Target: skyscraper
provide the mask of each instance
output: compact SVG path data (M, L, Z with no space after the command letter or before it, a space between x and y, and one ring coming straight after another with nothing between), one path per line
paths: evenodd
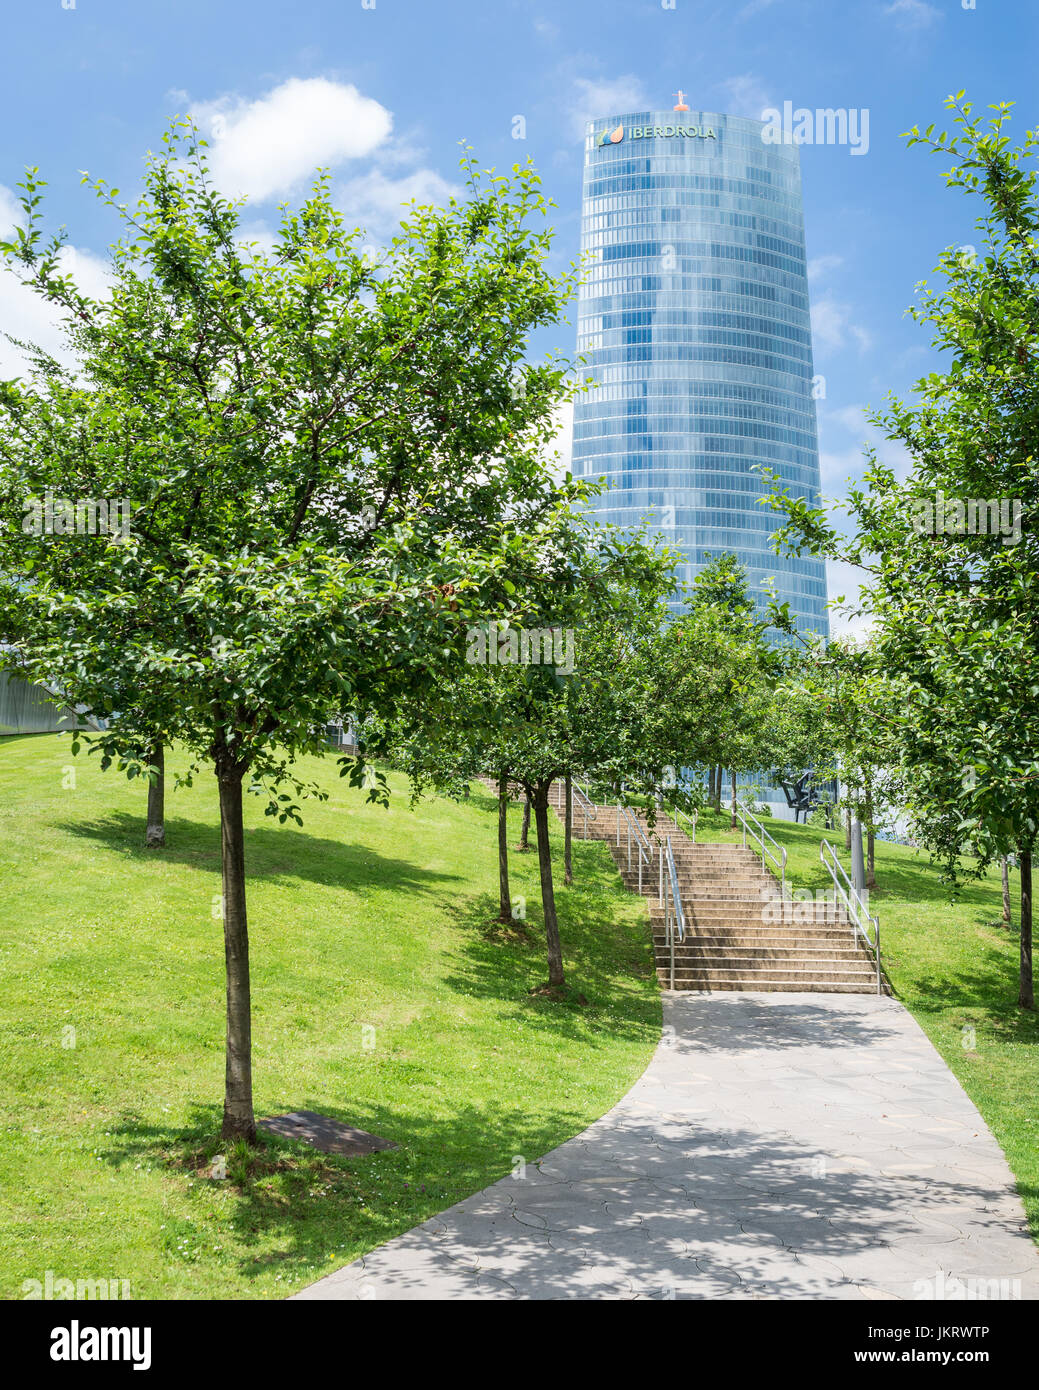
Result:
M770 576L803 631L828 632L824 566L817 558L777 558L768 542L777 517L758 502L766 489L754 465L765 464L782 477L793 494L815 498L820 488L813 369L798 146L765 143L760 121L687 110L680 96L674 111L621 113L590 123L586 137L582 216L582 249L595 255L578 300L578 349L598 387L580 395L574 409L573 470L577 477L605 477L612 487L593 503L596 515L622 526L637 525L644 517L687 557L683 578L692 579L707 555L734 552L746 567L752 593Z

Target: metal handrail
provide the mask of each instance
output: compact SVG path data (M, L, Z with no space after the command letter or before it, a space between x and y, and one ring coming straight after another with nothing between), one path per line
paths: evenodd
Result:
M868 907L852 884L832 845L824 839L820 846L820 861L829 872L834 885L835 897L844 903L852 926L853 939L862 936L867 948L873 951L875 958L877 989L878 994L883 992L880 944L880 928L879 919L868 911ZM869 933L872 925L872 937Z
M671 840L669 835L661 848L660 860L662 881L661 888L662 905L665 910L665 942L669 949L670 957L670 990L675 988L675 936L683 943L685 935L685 920ZM665 889L663 869L665 857L667 862L667 879L666 884L670 889L670 901Z
M763 868L764 870L766 857L774 864L780 875L782 896L786 896L785 872L788 854L787 849L779 844L765 828L759 819L737 798L734 803L734 808L742 823L743 831L743 847L747 847L748 819L756 828ZM767 839L780 853L780 858L765 847Z
M642 875L643 863L650 869L652 865L652 846L648 840L643 834L636 820L627 807L619 807L627 825L627 868L631 872L631 845L633 832L636 844L638 863L638 878L639 892L641 895L643 880Z
M697 811L691 816L678 808L674 808L672 812L672 817L675 824L676 831L681 829L678 822L678 817L682 816L691 826L690 838L692 843L696 844Z
M624 806L621 810L637 840L652 856L652 849L647 835L630 807Z
M576 798L576 803L583 816L584 832L583 839L588 840L589 812L593 820L596 818L597 809L595 804L583 791L577 784L572 782L571 787L572 797Z

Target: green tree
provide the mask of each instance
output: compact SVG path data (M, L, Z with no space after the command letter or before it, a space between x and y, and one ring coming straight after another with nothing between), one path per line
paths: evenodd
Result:
M504 811L509 783L520 786L531 807L535 823L550 989L565 987L548 824L552 784L581 776L612 787L627 802L657 795L668 768L646 738L648 650L645 641L662 619L661 597L672 589L675 557L638 537L625 537L614 527L575 520L568 559L569 583L559 586L549 608L548 589L540 594L541 607L525 613L523 623L490 623L470 631L468 670L447 676L449 715L432 723L421 709L410 712L396 730L387 730L387 746L398 745L414 784L450 787L476 765L498 784L500 916L506 919L508 887ZM564 835L564 879L571 882L569 845Z
M896 732L900 718L898 689L887 675L872 642L834 639L828 643L808 641L776 690L776 717L771 737L775 760L771 775L778 781L792 781L810 769L817 784L836 779L842 786L844 811L862 824L866 832L866 888L876 888L875 841L881 825L904 809L905 791L899 772L899 750Z
M36 353L29 378L0 385L0 573L19 576L20 663L110 723L94 741L103 763L141 775L158 729L215 773L220 801L227 1024L224 1136L254 1139L249 952L242 817L244 789L267 796L267 814L300 820L296 756L323 751L321 728L330 717L437 698L438 680L455 663L463 625L510 609L527 591L557 580L576 484L554 484L544 461L569 364L524 362L530 330L556 321L573 287L572 275L549 275L545 200L531 168L485 177L466 154L467 199L440 210L414 206L386 250L371 258L334 207L323 175L298 209L285 208L271 253L243 241L242 206L212 188L203 145L191 127L177 126L147 165L144 193L131 210L101 181L92 186L125 228L111 255L112 293L92 301L59 268L62 234L46 240L41 223L42 180L34 169L24 180L24 223L2 250L23 281L60 310L77 357L75 374ZM128 497L131 521L125 536L54 535L22 527L34 503L57 486L73 500ZM362 760L342 768L359 785L368 777Z
M769 618L766 610L760 613L748 589L746 570L732 553L725 553L710 559L697 576L689 592L690 613L708 616L704 634L713 633L715 668L712 678L697 662L693 667L708 692L713 690L710 748L706 749L709 798L714 809L720 812L724 771L729 770L733 829L736 825L737 776L761 770L770 764L769 725L774 688L785 658L768 639ZM695 643L699 633L691 628Z
M919 836L939 858L952 883L1015 850L1021 867L1019 1003L1032 1008L1031 866L1039 820L1039 652L1039 533L1035 524L1039 495L1035 443L1039 406L1039 212L1033 156L1039 137L1034 131L1016 148L1005 131L1011 106L1000 102L985 122L960 93L945 103L954 114L953 132L913 129L907 137L950 161L945 183L980 201L978 247L952 247L939 257L940 288L923 288L913 316L931 329L933 346L945 356L944 368L920 379L912 404L893 399L873 420L908 451L913 466L905 481L871 455L864 484L849 494L852 535L844 537L821 509L774 486L772 505L788 514L781 544L858 563L867 575L878 660L903 697L896 738L908 804Z

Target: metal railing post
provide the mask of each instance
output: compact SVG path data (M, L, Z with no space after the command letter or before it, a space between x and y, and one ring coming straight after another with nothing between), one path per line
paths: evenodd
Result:
M876 945L875 947L876 967L877 993L882 995L881 957L879 936L880 932L879 918L874 918L875 936Z
M670 946L670 968L669 987L674 992L675 962L675 953L674 930L675 921L673 907L673 902L669 914L669 929L668 933Z
M853 941L856 945L861 935L867 948L873 948L875 955L875 967L878 995L883 993L882 965L880 951L880 923L877 917L870 914L862 898L842 866L833 847L824 838L820 845L820 861L827 870L833 883L835 917L839 909L838 905L842 902L847 913ZM873 930L872 941L869 930L871 925ZM861 920L864 915L866 920L866 926ZM841 877L847 887L842 886Z

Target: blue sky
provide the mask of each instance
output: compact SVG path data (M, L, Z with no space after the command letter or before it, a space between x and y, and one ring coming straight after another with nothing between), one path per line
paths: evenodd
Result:
M869 152L854 156L848 146L804 146L801 151L817 372L826 377L826 399L818 403L824 491L836 496L860 469L864 406L908 389L932 363L923 332L903 315L917 281L930 276L939 248L973 242L971 204L943 186L941 161L898 138L912 123L943 122L942 99L962 87L977 104L1014 100L1016 133L1039 123L1039 4L1032 0L546 0L316 0L157 4L144 0L35 0L6 11L0 65L0 224L11 223L11 192L26 164L38 165L50 182L50 216L70 230L72 267L90 283L99 282L102 254L115 228L78 178L84 168L131 193L140 178L141 158L175 114L190 110L213 134L214 161L229 190L250 193L250 219L261 232L279 200L298 193L315 164L331 166L340 203L378 238L387 234L402 198L443 199L457 178L458 140L467 139L485 164L505 165L531 155L556 205L559 264L577 255L583 123L615 111L669 107L681 87L691 108L759 117L765 107L869 109ZM0 284L0 329L48 340L49 326L16 286ZM535 347L573 352L573 326L540 334ZM8 373L11 353L0 346L0 372ZM516 116L524 117L525 139L515 140Z

